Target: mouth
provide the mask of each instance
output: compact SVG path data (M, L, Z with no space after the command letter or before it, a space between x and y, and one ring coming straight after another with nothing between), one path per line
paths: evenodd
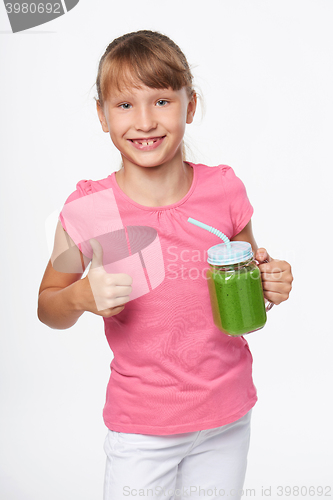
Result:
M141 138L135 139L129 139L129 143L130 141L136 149L144 150L145 151L149 150L154 149L159 146L162 142L166 136L162 136L160 137Z

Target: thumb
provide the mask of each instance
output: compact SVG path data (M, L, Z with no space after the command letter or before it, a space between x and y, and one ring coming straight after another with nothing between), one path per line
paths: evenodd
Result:
M255 255L255 259L261 263L265 262L265 261L269 262L272 260L267 251L265 248L258 248Z
M103 250L101 245L98 240L94 239L90 239L89 242L92 248L93 252L93 254L91 262L91 268L103 267Z

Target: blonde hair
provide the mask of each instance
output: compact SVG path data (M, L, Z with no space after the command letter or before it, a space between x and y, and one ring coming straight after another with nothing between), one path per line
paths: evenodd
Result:
M103 107L113 89L120 90L129 87L139 87L143 84L151 88L171 88L178 91L185 86L190 99L195 93L192 84L193 77L185 56L179 47L169 38L161 33L145 30L124 34L109 44L99 63L98 72L96 83L98 97L97 102Z

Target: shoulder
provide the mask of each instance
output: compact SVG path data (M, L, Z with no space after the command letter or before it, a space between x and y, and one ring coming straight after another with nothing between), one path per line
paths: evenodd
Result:
M223 164L212 166L204 164L188 162L196 171L198 173L205 173L215 175L215 174L220 175L234 174L234 172L231 166Z
M96 209L105 203L105 197L102 193L108 193L111 184L110 175L107 178L96 181L83 179L76 184L76 189L67 198L60 213L59 217L65 230L69 233L69 226L75 222L75 226L86 226L88 222L90 223ZM100 196L92 196L96 193L100 193Z
M223 164L221 164L214 166L210 166L203 164L197 164L189 163L195 169L197 176L210 179L216 182L221 181L223 185L229 189L232 187L243 185L242 181L237 176L235 172L231 166Z
M232 167L225 165L219 165L218 167L221 173L222 178L222 182L224 183L226 189L235 191L239 191L243 192L245 189L245 187L242 181L236 174Z
M103 190L107 189L111 187L111 175L103 179L99 180L89 180L85 179L81 180L76 184L76 188L68 197L65 202L65 204L69 203L84 197Z
M59 219L63 228L72 239L83 254L91 258L91 248L88 240L96 236L95 232L100 233L100 229L96 221L103 214L108 212L104 210L110 204L107 195L111 186L110 175L107 178L96 181L82 179L76 185L76 189L67 198L59 215Z

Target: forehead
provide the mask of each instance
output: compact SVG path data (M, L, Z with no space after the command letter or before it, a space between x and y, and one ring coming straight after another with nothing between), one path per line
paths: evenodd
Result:
M134 100L155 99L162 97L162 96L167 97L180 98L185 91L185 89L175 90L169 87L167 88L152 88L145 85L141 83L140 85L122 87L121 89L114 88L110 87L108 101L127 100L136 99Z
M108 100L112 96L117 96L125 94L130 94L134 95L143 90L147 92L162 90L182 89L181 82L175 82L174 76L166 72L165 68L159 67L152 68L151 65L144 65L141 67L133 66L127 61L122 61L114 61L102 71L102 88L104 97L104 101Z

